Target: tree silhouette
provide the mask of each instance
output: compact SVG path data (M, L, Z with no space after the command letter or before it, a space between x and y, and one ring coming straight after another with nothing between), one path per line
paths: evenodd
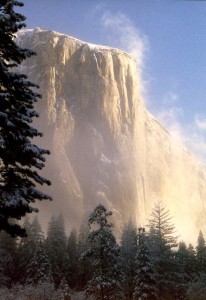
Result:
M34 105L41 96L33 91L37 86L29 81L26 75L17 72L17 68L25 59L30 57L34 54L33 51L19 47L15 42L15 36L19 29L25 27L24 16L14 11L14 7L22 7L24 3L14 0L9 1L3 0L0 3L0 107L0 230L4 230L14 236L24 236L26 231L13 221L18 220L29 213L36 212L39 210L30 205L36 200L51 199L51 197L38 190L38 186L45 184L49 185L50 181L39 175L37 171L43 169L45 160L44 155L49 154L48 150L42 149L32 143L32 138L43 135L39 131L31 126L34 117L38 117L38 113L34 109Z

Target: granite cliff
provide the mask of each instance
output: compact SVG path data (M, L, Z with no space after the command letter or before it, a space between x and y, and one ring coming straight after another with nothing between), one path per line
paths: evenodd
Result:
M79 224L85 212L88 212L101 202L114 212L117 227L121 226L122 222L131 218L139 225L145 224L153 205L160 198L174 217L174 222L179 232L185 240L192 240L197 235L200 228L206 232L206 210L205 206L206 194L206 167L200 162L183 146L177 143L163 127L146 109L140 98L140 82L135 60L125 52L107 47L92 45L68 36L51 31L36 29L23 31L17 35L17 42L24 47L32 48L38 54L21 65L21 71L28 74L30 79L40 85L42 97L37 106L40 117L35 125L44 133L44 138L37 141L40 145L49 148L52 153L48 159L45 171L48 178L52 180L53 184L49 191L54 199L53 204L47 203L42 204L41 214L46 220L54 211L60 211L64 214L67 226Z

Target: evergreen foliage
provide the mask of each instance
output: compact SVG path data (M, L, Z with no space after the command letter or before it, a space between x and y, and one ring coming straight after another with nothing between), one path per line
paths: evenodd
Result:
M188 250L186 245L182 240L179 244L178 250L177 251L175 255L176 258L176 262L178 267L178 273L182 275L187 282L189 279L189 277L186 271L187 266L188 262L189 256Z
M201 273L199 277L197 279L190 283L187 293L188 298L186 299L191 300L205 300L206 298L206 275L205 273Z
M179 265L180 265L180 269L183 271L184 271L188 260L188 250L186 245L185 242L181 241L180 243L179 241L179 245L176 256L177 256Z
M9 220L21 219L26 214L39 211L30 205L36 200L51 199L49 196L37 189L37 185L50 184L48 180L39 175L37 171L43 169L45 160L44 155L49 154L48 150L42 149L32 143L32 138L43 135L39 131L31 126L34 117L38 117L38 113L34 109L34 104L41 96L32 90L38 87L29 81L26 75L18 73L16 69L25 59L30 57L34 54L33 51L19 47L15 42L15 36L18 30L25 27L25 17L20 14L15 12L13 8L23 6L23 3L15 0L2 0L0 3L0 103L0 231L4 230L14 236L25 236L25 231L21 226Z
M25 283L26 277L26 273L25 271L33 254L33 249L30 245L31 238L30 235L31 228L31 224L28 218L26 217L23 224L23 229L24 227L27 233L27 236L20 239L17 251L18 261L17 268L16 272L19 280L17 281L22 284Z
M189 252L185 242L181 241L179 244L178 250L173 254L175 254L176 262L176 277L178 281L178 283L176 286L176 296L180 298L178 299L185 299L186 295L187 287L187 285L190 280L190 276L187 272L187 268L189 259Z
M172 219L168 210L166 210L161 201L158 201L155 205L152 212L151 217L149 221L149 226L155 236L159 239L159 243L158 248L162 248L163 250L175 248L178 244L177 241L177 237L175 234L175 227L171 222Z
M132 221L131 220L124 226L121 239L121 253L120 251L122 268L125 277L124 286L125 296L126 294L126 299L132 299L132 297L134 290L134 286L135 268L136 270L135 265L134 263L137 251L137 231Z
M64 277L67 282L68 282L70 277L70 262L67 249L67 239L65 231L64 222L62 215L60 215L57 217L53 216L49 223L48 228L46 243L46 250L48 254L50 260L52 264L52 276L56 287L59 287Z
M27 280L27 276L29 276L26 270L28 270L30 263L34 256L34 254L39 246L39 243L44 241L44 237L42 231L41 226L39 222L37 217L35 217L33 221L30 223L28 219L26 219L23 226L26 228L27 233L27 237L25 237L21 238L18 249L19 257L19 263L18 270L20 283L24 284Z
M72 277L70 280L70 286L73 287L77 286L78 278L78 263L77 263L80 257L78 257L77 246L77 234L76 230L73 229L70 234L70 235L68 239L67 247L68 255L70 259L70 271L73 276Z
M11 287L14 282L15 284L17 279L16 276L16 269L17 249L17 241L5 232L1 232L0 235L0 287L7 287L7 288Z
M139 245L137 253L135 266L136 266L135 286L133 295L133 299L136 300L142 299L147 300L154 300L158 299L157 294L157 277L155 273L155 269L153 264L151 260L151 257L149 253L148 245L146 237L144 228L139 228Z
M87 284L86 288L86 292L87 296L91 296L95 299L109 300L110 299L124 299L122 289L123 275L121 272L119 262L119 254L120 250L112 231L113 224L108 222L108 217L112 215L112 212L108 212L103 205L98 205L95 209L89 218L89 224L92 228L92 229L89 235L90 245L89 249L82 255L85 257L90 256L92 260L93 271L93 275L91 279Z
M71 299L72 293L76 298L80 290L81 297L92 300L97 299L124 299L141 300L145 299L170 300L206 300L205 281L205 268L201 265L205 261L200 259L205 246L203 234L199 235L196 251L191 244L187 247L183 241L179 243L179 248L173 247L161 235L161 230L156 231L152 226L147 233L142 227L137 230L131 222L125 225L119 247L112 232L113 226L109 221L111 214L100 204L89 217L89 227L84 222L80 228L78 236L75 230L72 230L68 238L66 235L62 216L52 218L48 227L48 235L46 241L42 232L38 219L34 218L32 222L25 218L24 226L29 236L17 240L4 232L0 232L0 298L9 300L48 299ZM164 224L164 218L160 218L159 224ZM196 255L199 250L199 256Z
M42 241L39 241L34 252L34 254L26 269L26 284L31 284L36 285L41 283L44 282L52 283L53 279L52 281L51 263L45 250L45 249L44 245Z
M86 286L87 282L91 279L91 269L92 269L90 257L86 256L88 257L83 256L83 253L87 252L89 248L90 244L89 237L88 239L89 235L90 232L88 222L83 222L80 227L78 238L77 250L79 259L78 262L78 285L80 289L82 289Z
M189 277L190 280L194 279L195 276L197 271L197 270L196 253L192 244L189 244L188 249L188 254L187 263L185 269L186 272Z
M200 231L199 234L197 244L196 250L197 266L197 271L202 272L206 272L206 245L205 240L203 236L202 231Z
M159 299L166 299L163 297L170 298L170 294L174 294L179 293L180 288L179 286L180 278L178 278L178 270L175 259L173 250L177 245L177 236L175 236L175 226L171 223L171 219L168 209L167 211L160 201L155 205L151 215L151 219L149 221L149 226L150 230L149 237L149 245L151 252L155 265L155 270L157 275L158 289L158 295Z

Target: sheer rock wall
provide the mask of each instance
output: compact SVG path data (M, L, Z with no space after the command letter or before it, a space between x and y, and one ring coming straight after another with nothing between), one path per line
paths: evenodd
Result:
M123 222L131 218L141 226L147 223L147 219L155 202L160 198L174 217L174 222L183 238L190 241L196 237L200 228L206 232L206 211L205 207L206 193L206 167L181 145L177 143L155 118L148 112L140 98L140 83L135 60L126 53L119 50L101 46L92 45L55 32L36 29L24 31L18 34L17 40L20 45L34 49L37 55L31 58L21 66L21 71L27 73L30 79L40 85L40 91L43 99L37 104L37 109L41 116L34 124L44 132L44 138L38 140L38 144L50 149L52 154L47 160L47 165L45 169L46 176L53 181L52 187L47 191L54 197L53 203L42 203L40 215L47 220L54 211L64 213L67 227L79 224L84 214L90 211L101 202L114 212L116 228L120 228Z

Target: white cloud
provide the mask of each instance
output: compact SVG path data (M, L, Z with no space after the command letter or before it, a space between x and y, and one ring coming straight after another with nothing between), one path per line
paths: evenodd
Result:
M144 35L137 29L129 18L124 14L120 12L113 15L111 12L104 12L102 19L102 23L104 27L108 30L107 34L110 41L114 46L122 49L129 53L136 59L138 67L142 68L143 64L144 57L145 51L149 50L149 43L148 38Z

